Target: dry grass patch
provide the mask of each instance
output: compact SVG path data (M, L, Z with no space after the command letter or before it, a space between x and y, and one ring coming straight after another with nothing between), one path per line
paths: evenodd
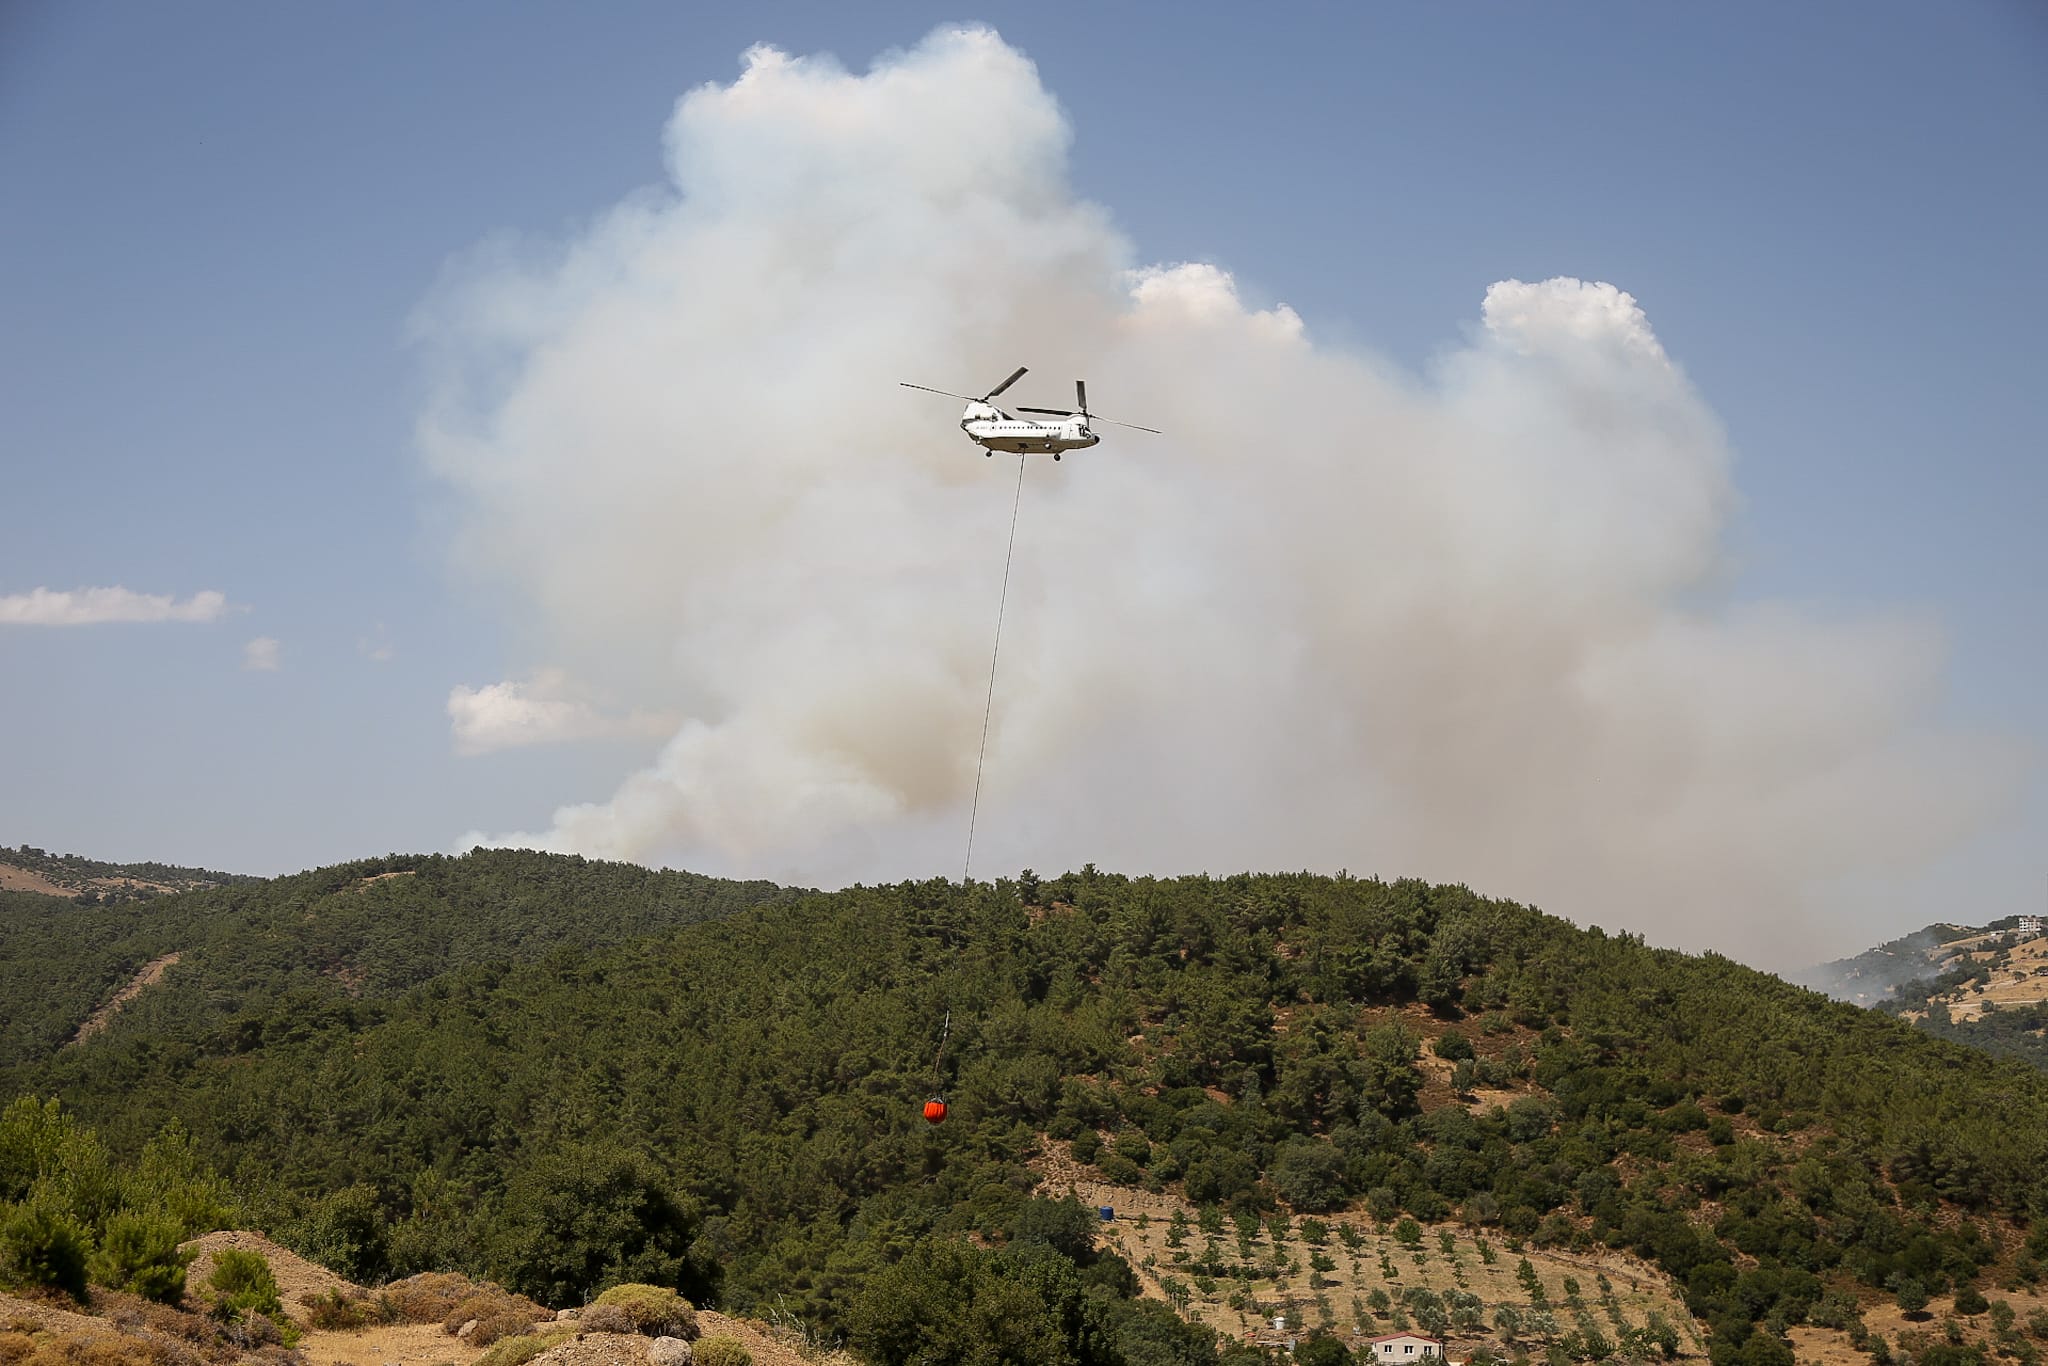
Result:
M688 1341L697 1338L700 1331L694 1307L673 1289L638 1283L626 1283L607 1289L582 1316L582 1322L593 1331L631 1331L650 1337L670 1336Z
M753 1366L753 1356L746 1344L733 1334L718 1334L702 1338L696 1347L693 1359L695 1366Z
M479 1284L455 1273L427 1272L387 1284L378 1291L378 1299L387 1306L392 1321L415 1324L442 1323L458 1304L477 1293Z
M567 1341L577 1334L575 1326L565 1325L499 1341L477 1361L474 1366L523 1366L537 1356Z

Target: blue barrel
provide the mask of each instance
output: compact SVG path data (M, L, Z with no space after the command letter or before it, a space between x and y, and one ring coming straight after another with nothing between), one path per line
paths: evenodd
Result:
M1114 1220L1114 1210L1112 1206L1101 1206L1099 1209L1099 1217L1102 1222L1110 1222Z

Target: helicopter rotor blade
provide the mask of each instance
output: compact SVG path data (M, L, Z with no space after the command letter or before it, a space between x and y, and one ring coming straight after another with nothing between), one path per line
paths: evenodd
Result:
M985 395L981 401L987 402L1005 391L1027 372L1027 367L1020 366L1006 379Z
M1076 379L1077 406L1080 413L1085 417L1088 412L1085 387L1085 381Z
M1074 410L1058 410L1025 406L1020 406L1016 411L1020 412L1060 416L1070 416L1075 415Z
M1157 435L1165 435L1160 430L1113 419L1104 418L1099 415L1090 414L1086 416L1089 423L1099 423L1104 422Z
M923 391L930 392L972 403L984 401L970 396L961 395L947 391L938 390L930 387L903 382L898 382L901 386Z

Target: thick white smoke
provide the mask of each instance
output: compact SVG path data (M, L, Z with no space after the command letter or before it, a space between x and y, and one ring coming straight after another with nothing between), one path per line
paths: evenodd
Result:
M1424 381L1313 341L1293 311L1248 309L1228 274L1202 263L1138 269L1104 211L1076 200L1064 174L1069 128L1029 61L987 30L944 31L865 74L757 48L737 81L687 94L666 131L672 184L620 205L565 251L537 264L481 263L444 292L424 326L448 369L421 439L431 468L461 494L464 567L512 588L546 654L530 665L603 681L623 705L687 717L655 759L605 802L557 809L547 829L498 841L825 884L959 873L1016 462L983 459L956 428L958 405L898 387L898 379L978 393L1022 363L1034 370L1005 400L1064 407L1078 375L1103 413L1167 429L1165 439L1110 428L1101 448L1027 469L975 855L977 873L1100 865L1161 873L1307 867L1451 879L1662 939L1765 954L1791 912L1822 910L1837 879L1917 866L1985 817L2011 776L1991 747L1930 729L1940 643L1911 622L1828 623L1792 606L1713 606L1733 489L1718 425L1625 292L1571 279L1493 284L1466 344Z

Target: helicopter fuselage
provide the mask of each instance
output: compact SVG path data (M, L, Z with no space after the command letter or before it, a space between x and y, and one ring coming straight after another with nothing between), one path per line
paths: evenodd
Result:
M1078 416L1055 422L1037 422L1012 416L985 404L970 404L963 414L960 425L970 438L992 454L998 451L1023 455L1050 454L1056 459L1065 451L1089 448L1099 444L1101 438Z

